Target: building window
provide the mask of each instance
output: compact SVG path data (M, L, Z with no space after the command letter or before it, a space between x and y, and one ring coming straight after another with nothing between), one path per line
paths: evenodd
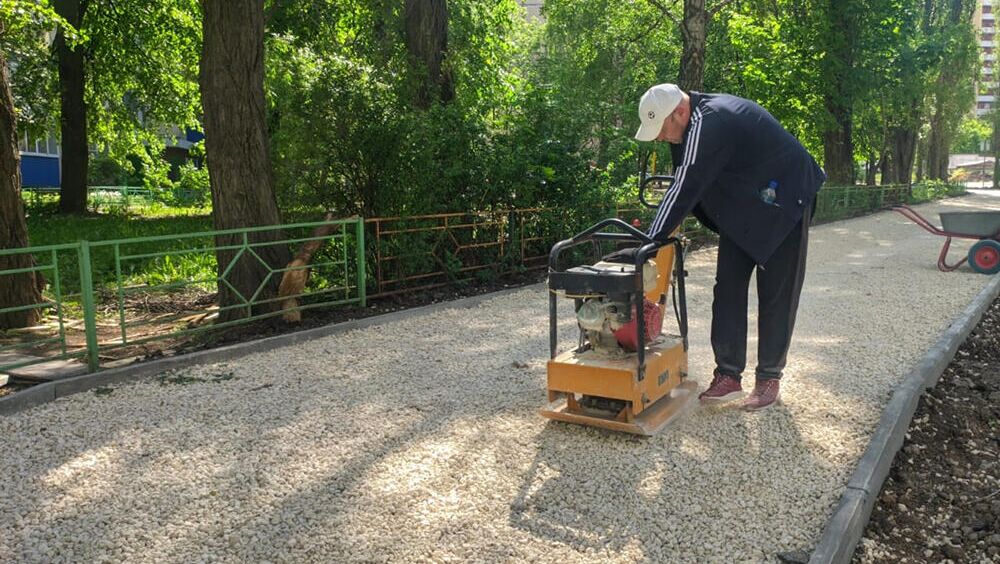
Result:
M50 134L45 137L33 137L25 133L19 136L18 148L20 152L24 153L46 155L59 155L59 145L57 140L54 135Z

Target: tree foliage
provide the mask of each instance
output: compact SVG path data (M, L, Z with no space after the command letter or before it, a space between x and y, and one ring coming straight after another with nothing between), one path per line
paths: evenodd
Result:
M75 130L63 131L64 153L70 152L84 163L68 172L73 177L66 182L79 184L79 190L85 190L86 162L90 150L94 149L131 168L134 161L152 168L162 168L161 154L165 143L178 130L199 127L197 69L200 45L200 12L196 0L59 0L54 6L74 15L73 37L64 50L77 53L81 60L72 62L81 83L72 108L64 108L60 101L60 92L68 87L56 72L60 56L65 18L51 19L47 28L23 35L11 45L16 66L12 79L17 107L22 117L22 129L36 135L58 131L65 112L73 111ZM56 10L45 2L37 4L55 15Z
M39 37L43 29L61 22L59 17L45 4L5 1L0 4L0 221L0 249L23 248L29 244L23 203L18 145L18 115L11 87L8 56L22 59L40 47ZM0 330L27 327L36 324L41 316L40 308L34 307L42 301L41 292L45 283L42 273L33 270L34 258L29 254L0 255L0 271L16 271L0 275L0 310L11 310L0 313Z
M696 76L706 91L727 92L756 100L773 113L825 165L833 181L908 182L914 172L940 178L941 165L971 104L977 57L970 21L971 0L546 0L542 20L526 21L514 0L455 0L423 3L382 0L285 0L265 2L265 112L275 190L282 210L326 208L344 214L382 215L541 205L583 205L615 199L631 200L638 146L633 140L638 96L652 84ZM167 126L202 127L196 70L201 46L201 8L196 0L88 0L78 43L86 52L88 142L125 164L126 156L155 169ZM15 103L26 127L51 128L59 117L52 60L43 36L35 35L8 44L19 60L13 79ZM692 45L690 21L700 14L703 20L702 46ZM147 176L161 183L162 173Z

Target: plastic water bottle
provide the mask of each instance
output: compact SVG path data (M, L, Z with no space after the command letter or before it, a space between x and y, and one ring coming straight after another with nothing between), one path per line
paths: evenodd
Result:
M776 192L778 185L778 181L771 179L767 186L760 191L760 198L766 203L770 205L776 205Z

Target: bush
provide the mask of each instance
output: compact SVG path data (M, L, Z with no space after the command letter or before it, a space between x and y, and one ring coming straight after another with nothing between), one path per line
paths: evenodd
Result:
M959 184L954 184L939 180L927 180L923 182L912 186L911 197L911 202L924 202L945 197L962 195L966 193L965 187Z
M135 164L130 161L125 165L107 155L93 155L90 159L88 165L88 186L136 186L142 184L142 178L136 171Z
M166 204L175 206L204 208L211 203L211 194L208 167L199 167L189 162L180 166L179 171L180 178L173 185L169 192L170 196Z
M961 183L969 180L971 174L969 170L965 169L959 169L949 177L949 182L957 183Z

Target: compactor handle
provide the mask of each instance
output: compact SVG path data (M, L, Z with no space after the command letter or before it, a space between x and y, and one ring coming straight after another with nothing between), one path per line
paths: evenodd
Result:
M676 178L672 175L659 175L655 174L656 166L656 154L653 150L640 157L640 167L638 189L640 202L647 208L658 209L658 204L648 202L645 197L645 190L648 185L654 183L662 183L667 182L672 184ZM649 170L653 170L653 174L649 174Z
M593 240L634 241L639 242L639 249L636 254L636 266L640 267L649 257L654 256L660 247L675 242L675 237L662 242L654 240L644 233L620 219L610 218L601 221L571 238L560 241L551 248L549 259L549 271L559 271L558 264L558 257L561 252L571 247ZM608 226L620 227L625 233L604 232L600 230Z
M572 240L574 243L582 241L594 239L615 240L637 240L644 243L649 243L653 241L647 234L639 230L635 227L620 219L616 218L609 218L601 221L573 237ZM616 226L623 229L626 233L608 233L600 232L601 229L608 226Z

